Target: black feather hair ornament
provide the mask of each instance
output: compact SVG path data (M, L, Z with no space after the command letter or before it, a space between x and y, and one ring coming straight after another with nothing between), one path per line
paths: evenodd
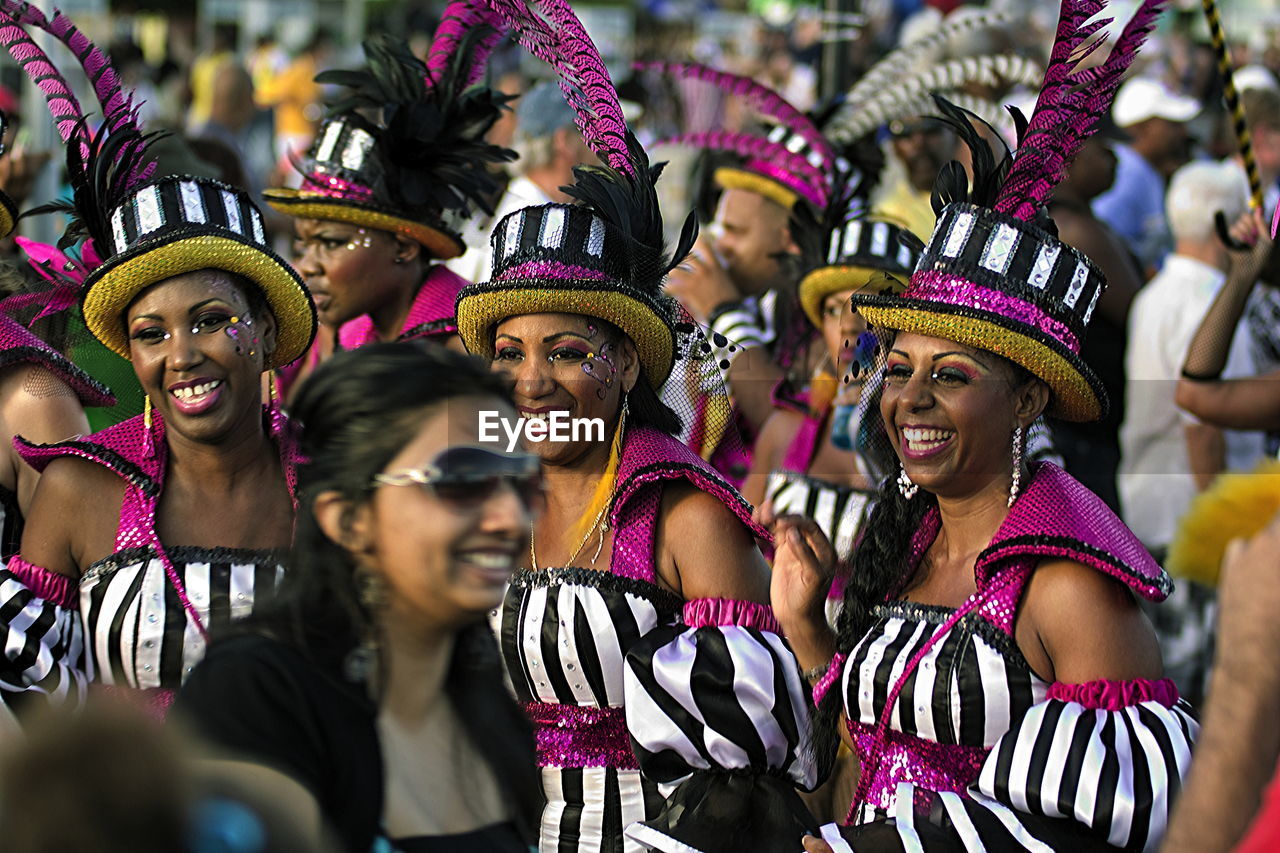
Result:
M487 165L514 160L514 152L488 142L485 136L512 97L470 80L477 57L496 30L482 23L462 34L452 55L432 74L427 65L413 55L403 41L382 33L365 41L366 69L326 71L317 76L317 82L341 85L349 89L333 107L332 114L343 114L373 135L385 173L380 178L387 198L407 211L466 211L472 204L492 214L490 199L498 186Z

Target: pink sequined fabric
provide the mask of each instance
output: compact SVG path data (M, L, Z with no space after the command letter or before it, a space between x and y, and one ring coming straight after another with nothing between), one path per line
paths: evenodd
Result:
M837 653L833 658L827 669L820 679L812 687L812 700L815 707L820 705L832 686L838 682L843 672L844 664L847 659L847 653Z
M1048 687L1047 698L1077 703L1092 710L1116 711L1152 700L1167 708L1172 708L1178 703L1179 695L1176 686L1171 679L1152 680L1136 679L1125 681L1099 680L1078 684L1053 683Z
M635 770L638 766L629 744L624 710L620 707L602 707L528 702L523 707L534 724L538 766L559 768L600 767Z
M136 689L114 685L96 684L93 689L101 694L121 699L143 712L146 716L158 722L166 721L168 713L176 698L177 690L165 688Z
M789 189L806 200L820 208L824 206L825 200L823 191L819 188L808 183L788 169L767 161L755 160L746 164L745 170L759 174L769 178Z
M645 488L666 481L684 479L720 500L761 540L772 541L769 532L751 520L751 506L715 469L676 438L648 427L636 427L627 429L617 477L617 486L610 516L615 533L611 572L618 575L651 582L655 581L653 566L653 536L661 494L661 488Z
M8 561L7 568L13 574L37 596L64 608L73 609L78 606L77 588L75 582L70 578L24 560L21 556L15 555Z
M306 193L353 201L372 201L374 197L373 189L336 176L315 172L304 174L301 191Z
M1080 350L1080 342L1065 324L1053 318L1041 308L1003 292L975 284L963 276L938 272L917 272L912 277L910 287L901 294L902 299L965 307L996 314L1024 323L1057 340L1077 355Z
M989 752L989 748L944 744L891 729L879 745L873 727L850 721L847 726L860 756L878 747L879 761L872 775L865 785L865 800L855 802L855 806L865 804L880 810L891 810L897 783L906 782L915 784L916 807L926 812L930 805L928 792L963 792L975 781Z
M575 280L612 281L611 277L601 271L557 261L545 261L530 262L506 269L496 279L500 281L511 280L520 281L541 278L547 278L561 280Z
M400 334L401 340L450 334L457 331L454 307L458 294L468 283L443 265L433 265L412 303ZM344 351L377 342L378 337L372 318L368 315L362 315L343 325L338 334L339 344Z
M753 602L720 598L712 599L704 599L687 600L683 609L683 621L686 626L693 628L712 626L731 626L735 625L767 631L781 635L782 631L770 606Z

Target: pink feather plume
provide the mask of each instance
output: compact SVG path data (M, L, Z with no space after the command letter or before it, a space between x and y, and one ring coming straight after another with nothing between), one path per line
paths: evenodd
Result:
M504 29L502 16L478 0L454 0L446 7L427 54L426 63L429 87L442 75L456 53L462 40L469 30L479 26L487 26L493 30L472 51L468 58L469 70L461 84L464 89L480 81L484 74L485 65L490 54L502 37Z

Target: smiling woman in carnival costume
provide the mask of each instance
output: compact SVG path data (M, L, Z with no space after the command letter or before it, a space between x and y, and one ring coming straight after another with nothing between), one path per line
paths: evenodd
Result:
M1053 464L1024 465L1024 431L1043 410L1075 421L1098 418L1106 406L1100 384L1079 358L1080 341L1105 282L1091 261L1055 238L1043 203L1098 119L1162 6L1162 0L1144 2L1103 64L1082 72L1072 65L1098 28L1099 0L1066 0L1043 89L1015 156L998 161L959 111L953 122L973 151L973 185L957 162L942 170L935 191L940 220L909 287L899 295L855 294L854 304L869 322L893 335L881 412L904 469L885 485L856 555L837 634L820 618L828 547L812 526L781 524L773 603L802 666L829 665L815 687L815 737L822 759L830 755L842 727L861 760L861 779L844 828L824 827L823 840L805 839L805 850L1154 850L1159 844L1172 801L1189 766L1196 724L1162 672L1156 640L1134 597L1162 600L1172 587L1167 576L1103 502Z
M82 60L106 116L101 131L91 136L61 77L18 25L0 26L0 35L44 91L67 147L74 200L62 207L73 216L65 243L87 237L101 263L88 272L81 297L82 314L94 337L131 362L147 398L147 413L82 439L19 447L29 463L43 471L19 554L3 572L4 627L9 638L0 687L8 694L32 691L63 699L82 694L86 681L139 690L160 709L203 653L208 632L251 612L257 599L274 588L293 525L296 446L289 423L275 405L262 405L262 373L297 358L312 341L316 317L304 287L289 266L266 246L262 216L242 190L216 181L185 177L149 178L146 146L131 105L104 56L60 14L47 21L35 8L22 7L19 20L60 37Z
M695 232L690 219L673 256L665 255L652 166L626 126L605 67L576 17L564 2L495 2L526 47L556 67L585 139L606 166L580 168L570 193L580 204L524 208L495 225L493 278L463 290L458 303L459 333L472 351L489 356L515 379L515 400L524 417L541 417L553 411L604 419L610 442L537 443L547 484L547 511L530 529L528 564L516 572L497 618L504 661L515 692L534 721L547 804L542 817L540 850L636 851L650 845L664 851L789 850L810 820L793 788L813 786L813 768L801 755L808 715L800 676L767 605L767 570L755 543L749 508L715 471L676 438L681 420L657 398L661 385L705 352L660 286L666 273L687 250Z

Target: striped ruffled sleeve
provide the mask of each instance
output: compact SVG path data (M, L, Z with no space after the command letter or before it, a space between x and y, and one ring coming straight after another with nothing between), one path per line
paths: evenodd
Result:
M718 599L688 602L684 611L684 624L658 628L646 635L628 652L624 686L624 704L631 743L642 773L657 783L675 786L657 817L626 828L626 836L660 851L793 850L804 832L816 826L795 789L812 790L816 783L816 769L804 750L809 730L809 703L795 658L782 640L776 620L767 606Z
M0 633L3 637L3 657L0 661L0 697L7 702L16 695L32 692L44 694L57 703L82 701L86 690L83 626L77 607L77 592L73 581L14 556L0 572Z
M897 836L897 844L874 849L895 850L1029 850L1033 851L1115 849L1155 852L1163 837L1175 799L1187 771L1198 726L1185 702L1180 701L1171 681L1093 682L1081 685L1052 684L1044 701L1035 705L993 746L974 785L964 794L938 793L928 814L911 807L914 792L908 784L898 786L895 819L844 831L855 851L871 837L880 838L886 832ZM837 853L849 849L833 845Z

